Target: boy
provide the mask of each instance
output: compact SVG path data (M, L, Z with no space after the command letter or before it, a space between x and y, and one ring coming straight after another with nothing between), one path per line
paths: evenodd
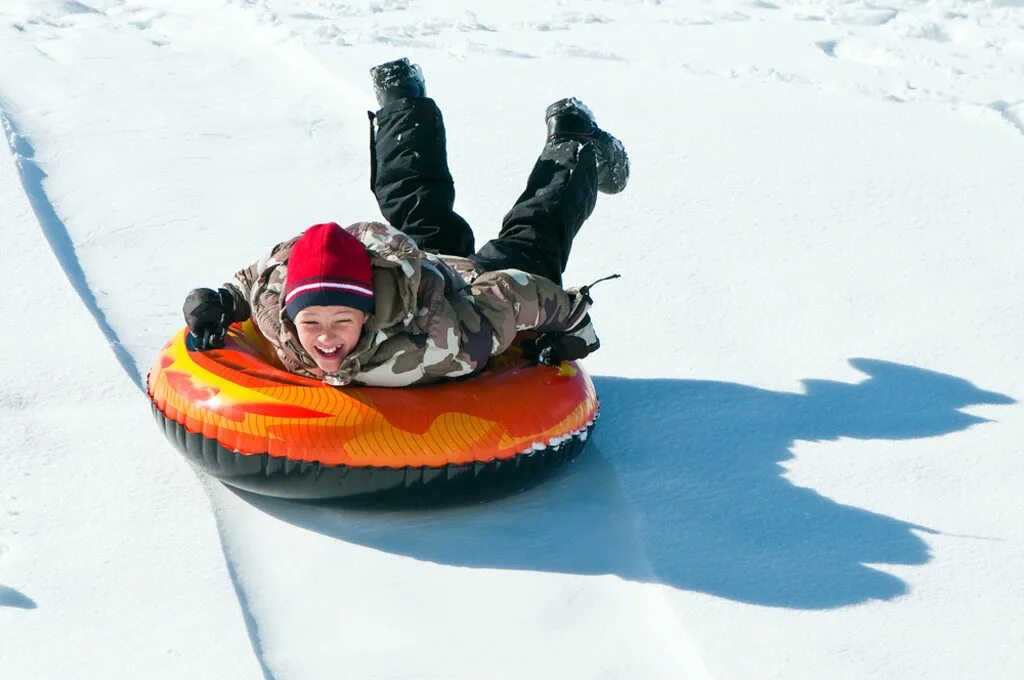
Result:
M189 294L183 308L192 346L199 351L221 347L228 324L251 318L289 371L335 385L407 386L469 375L482 370L490 357L506 350L518 331L533 329L541 333L526 352L532 359L551 364L581 358L600 347L587 313L591 302L588 288L563 290L560 284L574 236L594 208L597 192L616 193L625 188L630 170L623 144L597 126L590 111L576 99L562 99L546 109L548 138L524 191L504 220L499 236L475 252L473 230L454 210L454 188L447 161L443 120L434 100L427 98L421 68L402 58L370 69L380 109L371 119L371 184L382 213L391 226L374 222L357 223L344 228L334 223L313 225L300 236L275 246L268 256L240 272L220 290L196 289Z

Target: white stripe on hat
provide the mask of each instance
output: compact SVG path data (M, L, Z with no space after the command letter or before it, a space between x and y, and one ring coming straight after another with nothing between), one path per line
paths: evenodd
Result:
M317 283L306 284L295 288L286 295L285 303L289 304L294 297L299 294L315 290L330 289L347 290L371 298L374 296L372 289L355 284L328 282L321 282Z

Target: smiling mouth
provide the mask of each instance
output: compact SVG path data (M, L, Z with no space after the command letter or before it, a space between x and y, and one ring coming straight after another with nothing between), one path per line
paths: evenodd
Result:
M326 358L336 358L339 356L342 345L328 347L314 346L318 354Z

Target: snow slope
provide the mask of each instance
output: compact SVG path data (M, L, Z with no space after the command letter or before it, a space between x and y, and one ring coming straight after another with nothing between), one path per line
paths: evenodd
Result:
M0 269L10 306L0 387L0 678L485 678L872 677L1015 678L1024 674L1024 478L1017 455L1024 428L1020 257L1024 249L1024 7L1020 2L650 1L474 3L403 0L6 0L0 8L0 106L12 161L0 163ZM152 426L141 382L157 349L180 324L180 303L189 288L217 283L311 222L379 217L368 188L366 110L373 107L368 67L405 54L420 63L445 114L459 205L481 242L493 236L543 141L543 107L559 97L576 94L626 143L634 166L631 186L620 196L604 197L578 239L566 281L582 284L614 271L624 278L597 287L594 316L604 347L586 362L602 398L602 420L587 454L557 478L525 494L478 506L409 513L308 506L239 493L196 476Z

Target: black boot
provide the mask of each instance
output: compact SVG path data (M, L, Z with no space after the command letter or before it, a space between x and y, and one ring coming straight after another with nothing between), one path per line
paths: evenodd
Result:
M596 152L598 175L598 190L604 193L613 194L621 192L627 185L630 169L628 157L623 145L618 139L598 127L590 109L576 98L565 98L548 106L545 115L548 131L548 142L575 140L593 143Z
M425 83L422 71L418 64L411 64L406 57L401 59L381 64L371 68L370 72L378 102L381 107L400 99L426 96Z

